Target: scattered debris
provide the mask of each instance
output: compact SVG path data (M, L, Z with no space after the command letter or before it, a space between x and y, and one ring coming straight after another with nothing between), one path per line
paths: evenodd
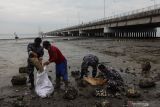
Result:
M19 73L28 73L27 67L20 67L19 69Z
M74 100L78 95L78 91L73 87L68 87L68 89L66 89L65 93L63 98L66 99L70 100Z
M150 103L144 102L137 102L129 101L128 100L127 105L126 107L150 107L149 104Z
M126 96L130 98L136 98L141 96L139 92L134 88L129 88L126 93Z
M106 89L102 89L98 88L94 90L96 91L93 92L93 96L98 97L107 97L108 95L108 93Z
M139 83L139 87L142 88L147 88L154 87L156 85L154 80L151 78L144 78L140 80Z
M98 102L97 101L93 107L111 107L111 103L107 100L103 100L105 101Z
M25 85L27 80L27 78L26 77L21 75L16 75L18 76L13 76L11 80L13 86L16 85Z

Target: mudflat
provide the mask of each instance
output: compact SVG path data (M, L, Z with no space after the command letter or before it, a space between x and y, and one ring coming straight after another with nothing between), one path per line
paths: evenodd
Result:
M43 99L37 96L34 91L29 90L29 84L22 86L12 86L11 82L12 76L19 74L18 68L23 66L27 66L27 44L34 41L32 39L18 40L19 41L11 40L0 40L0 107L12 107L18 105L33 107L54 107L52 106L59 107L95 107L95 103L107 100L111 103L112 107L123 107L125 101L131 101L140 102L144 101L149 103L150 107L159 107L160 101L160 83L158 77L156 79L156 87L144 89L139 89L138 83L141 78L141 64L145 61L149 61L151 64L151 74L150 76L154 79L160 72L160 40L156 39L148 40L111 39L101 38L88 38L64 37L62 38L53 38L45 39L50 41L59 48L67 59L68 63L68 69L70 85L74 87L78 90L78 95L76 99L72 100L67 100L63 98L64 94L64 85L62 84L61 90L55 90L53 95L48 98ZM93 94L94 89L98 87L88 85L87 87L79 87L75 78L71 76L71 71L80 70L82 60L84 55L89 54L89 53L98 56L101 63L102 63L117 70L122 76L125 83L128 87L133 87L137 89L141 94L141 96L137 98L129 98L124 95L120 95L119 97L109 96L111 97L94 97ZM53 71L47 73L52 79L52 83L55 84L55 71L54 64L48 65L48 71ZM44 61L48 60L48 54L45 50ZM22 74L26 76L28 74Z

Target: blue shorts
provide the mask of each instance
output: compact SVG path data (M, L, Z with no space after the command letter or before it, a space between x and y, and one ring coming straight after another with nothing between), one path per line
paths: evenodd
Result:
M68 77L67 68L67 61L65 59L62 63L58 64L56 64L56 77L59 77L57 78L62 77L63 77L64 82L65 81L68 81Z

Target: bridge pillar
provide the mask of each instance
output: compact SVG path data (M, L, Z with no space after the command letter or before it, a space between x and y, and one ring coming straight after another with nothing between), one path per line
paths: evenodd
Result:
M156 37L160 37L160 27L157 27L157 30Z
M83 36L85 33L83 30L79 30L79 36Z

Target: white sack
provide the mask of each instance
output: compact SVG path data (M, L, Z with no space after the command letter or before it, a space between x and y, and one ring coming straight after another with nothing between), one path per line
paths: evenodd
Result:
M54 90L54 88L52 82L49 80L48 75L46 71L46 67L44 67L44 71L42 72L37 72L36 82L35 87L35 91L37 94L39 96L43 98L44 98L52 94Z

